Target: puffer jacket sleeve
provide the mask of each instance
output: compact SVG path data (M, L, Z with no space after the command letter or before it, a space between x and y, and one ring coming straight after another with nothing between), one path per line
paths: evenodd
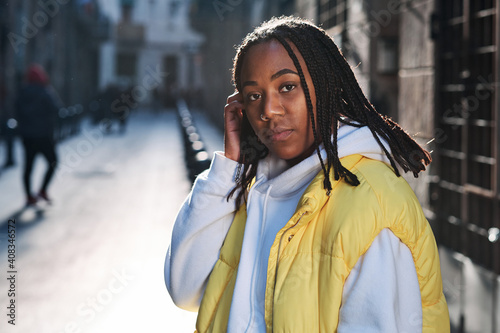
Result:
M227 195L235 186L234 178L237 162L227 159L221 152L216 152L210 168L198 176L190 193L178 213L174 224L170 246L166 257L164 271L166 286L175 304L184 309L196 312L199 307L208 278L214 265L218 258L220 249L234 217L235 209L235 203L233 199L227 200Z

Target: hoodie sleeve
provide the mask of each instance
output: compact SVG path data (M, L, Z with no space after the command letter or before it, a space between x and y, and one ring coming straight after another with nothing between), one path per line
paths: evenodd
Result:
M368 250L358 261L346 280L344 287L340 311L338 333L378 333L399 332L422 333L422 306L418 279L412 255L408 247L403 243L388 229L383 229L375 239Z
M231 224L235 213L235 200L227 200L227 195L235 187L234 176L238 163L227 158L222 153L216 152L210 168L198 176L190 193L184 202L176 218L173 228L171 242L165 262L164 276L167 288L175 304L184 309L194 311L198 309L208 278L219 255L219 251Z

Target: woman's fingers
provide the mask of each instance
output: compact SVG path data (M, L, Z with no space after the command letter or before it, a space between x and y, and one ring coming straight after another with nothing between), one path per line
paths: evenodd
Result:
M226 130L231 131L239 130L241 120L243 105L242 101L241 94L236 92L227 98L227 103L225 106L225 120Z
M242 102L242 98L240 93L236 92L227 98L227 103L224 109L225 129L224 138L225 156L233 160L238 161L240 153L240 133L242 113L243 106Z
M225 107L226 115L227 113L231 113L236 116L241 117L242 113L241 114L243 107L243 100L240 93L239 92L235 92L227 98L227 103Z
M243 102L243 98L240 92L236 91L234 93L229 96L228 96L227 100L227 104L229 104L231 102L236 100L242 103Z

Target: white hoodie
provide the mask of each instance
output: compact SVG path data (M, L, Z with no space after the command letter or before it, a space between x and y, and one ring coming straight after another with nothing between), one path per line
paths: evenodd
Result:
M247 220L228 326L228 332L265 332L264 307L265 286L269 251L277 233L291 217L301 196L311 181L321 170L318 155L314 154L287 170L285 161L269 156L260 162L254 186L250 189L247 202ZM177 216L172 236L172 241L165 265L165 278L168 289L176 305L189 310L196 310L199 306L208 277L218 257L220 248L234 216L234 200L227 202L226 196L235 185L234 178L237 163L226 158L221 153L216 153L210 169L199 176L191 192ZM377 236L369 249L358 261L345 283L339 321L338 332L421 332L421 321L422 315L420 293L416 272L410 250L387 228ZM340 158L353 154L359 154L388 163L387 158L367 127L360 128L344 125L338 131L338 152ZM326 157L323 149L322 158Z

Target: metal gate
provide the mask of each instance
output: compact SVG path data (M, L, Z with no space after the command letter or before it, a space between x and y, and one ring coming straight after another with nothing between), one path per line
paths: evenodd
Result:
M438 241L442 244L465 255L482 266L500 275L500 204L499 129L500 125L499 100L499 20L500 10L498 0L440 0L437 4L439 30L436 53L437 87L436 127L443 132L442 140L438 141L437 158L439 180L437 188L438 196L435 208L439 226Z

